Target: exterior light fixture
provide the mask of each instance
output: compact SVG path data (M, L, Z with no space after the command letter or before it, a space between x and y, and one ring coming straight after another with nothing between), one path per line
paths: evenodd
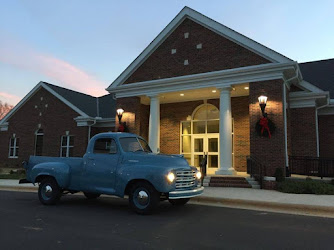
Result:
M212 90L212 93L216 93L217 91L216 90Z
M262 114L264 115L265 113L265 109L267 101L267 96L262 95L258 97L259 104L261 108Z
M246 90L248 90L250 88L247 86L243 88Z
M180 96L184 96L183 92L182 94L181 92Z
M118 110L117 108L117 112L116 110L118 118L120 124L122 117L122 116L124 112L125 111L121 108L119 108Z

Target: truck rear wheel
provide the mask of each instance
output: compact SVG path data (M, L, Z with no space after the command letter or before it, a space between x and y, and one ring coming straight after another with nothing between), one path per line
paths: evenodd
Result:
M129 202L130 206L136 213L141 214L149 214L153 212L156 208L158 205L160 200L160 196L153 186L148 183L144 182L136 182L131 188L129 195Z
M84 192L85 197L88 199L95 199L99 197L100 195L101 194L94 193L90 193Z
M169 199L169 201L172 205L179 206L185 205L190 199L188 198L183 198L179 199Z
M38 195L40 202L45 205L52 205L56 204L59 200L61 196L62 192L55 179L53 178L46 178L42 180L39 186Z

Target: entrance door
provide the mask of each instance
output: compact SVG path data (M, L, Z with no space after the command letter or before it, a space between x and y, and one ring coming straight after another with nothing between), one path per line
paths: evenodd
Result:
M198 170L205 154L209 155L208 156L207 161L207 174L209 175L213 175L218 168L219 164L219 156L218 158L219 150L219 135L217 134L206 134L202 135L193 135L192 140L192 146L193 146L192 150L193 154L192 155L192 165L198 168Z

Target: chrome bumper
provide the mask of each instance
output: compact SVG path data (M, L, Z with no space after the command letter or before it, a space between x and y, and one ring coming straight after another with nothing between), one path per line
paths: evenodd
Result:
M197 188L189 190L181 190L169 192L169 199L173 199L190 198L195 197L201 195L203 193L204 187L197 187Z

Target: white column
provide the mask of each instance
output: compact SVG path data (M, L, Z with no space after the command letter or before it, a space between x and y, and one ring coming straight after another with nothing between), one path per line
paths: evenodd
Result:
M220 90L220 115L219 138L219 157L220 161L219 168L214 174L221 175L232 175L237 174L232 165L232 123L231 102L231 98L230 94L231 88L224 88Z
M149 145L154 153L158 153L159 152L160 136L160 104L159 97L157 96L151 96L150 99L150 108L149 127Z

